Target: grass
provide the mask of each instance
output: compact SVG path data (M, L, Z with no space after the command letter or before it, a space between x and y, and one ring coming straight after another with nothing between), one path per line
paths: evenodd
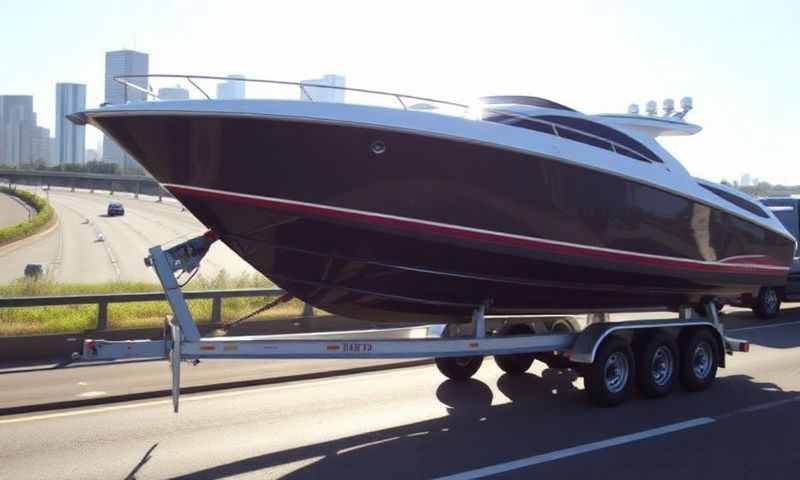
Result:
M17 197L35 209L37 213L30 219L15 225L0 228L0 246L13 242L32 235L43 229L47 225L51 222L55 215L54 211L45 199L27 191L19 189L13 189L5 187L0 187L0 192Z
M64 306L9 308L0 309L0 336L26 335L76 332L95 328L97 317L97 305L66 305ZM125 282L94 284L56 283L46 279L35 280L21 279L14 282L0 286L0 297L24 296L77 295L83 294L153 292L162 290L158 284L143 282ZM164 301L112 304L108 306L108 324L110 329L160 327L166 314L171 313L168 304ZM185 290L229 289L240 288L270 288L275 287L265 278L256 274L245 274L232 278L223 271L211 279L199 278L189 284ZM273 298L261 297L225 298L222 302L222 322L231 322L262 306ZM304 306L299 300L291 300L258 315L253 319L270 319L289 318L301 315ZM187 302L193 316L198 323L210 322L211 310L211 300L204 300L192 300Z

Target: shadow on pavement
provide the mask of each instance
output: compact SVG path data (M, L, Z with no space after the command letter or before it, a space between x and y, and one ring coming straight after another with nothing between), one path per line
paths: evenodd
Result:
M788 307L782 308L780 314L774 319L764 320L755 318L752 313L743 310L726 313L722 319L729 336L746 340L755 345L771 348L782 349L800 347L800 306L793 304ZM742 327L741 331L735 330Z
M176 478L187 479L215 479L249 473L275 475L275 471L260 471L280 466L284 479L328 478L430 478L487 466L701 417L724 417L748 407L797 397L797 392L783 391L774 384L754 382L750 376L740 375L720 378L709 391L697 394L676 391L669 399L655 400L633 399L621 407L608 409L590 406L581 390L572 385L576 375L570 371L545 370L542 376L527 374L517 376L503 375L498 379L497 388L506 398L494 395L488 385L478 380L463 382L443 381L434 392L420 392L420 396L434 393L448 414L439 418L329 441L315 442L314 437L325 425L309 425L307 446L268 453L188 473ZM264 432L265 441L271 432Z

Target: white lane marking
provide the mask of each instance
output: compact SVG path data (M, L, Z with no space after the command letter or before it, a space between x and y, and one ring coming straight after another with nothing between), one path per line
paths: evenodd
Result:
M470 480L503 473L594 451L634 442L679 431L690 429L715 422L714 418L706 417L702 417L691 420L677 423L635 433L616 437L596 442L546 453L513 461L441 477L435 480Z
M753 330L766 329L782 327L787 326L800 326L800 322L796 321L790 322L785 322L773 324L756 326L738 328L734 329L727 329L726 332L737 332Z
M78 395L76 396L83 397L92 397L105 395L108 393L104 391L87 391L89 392L85 392Z
M355 381L393 375L416 373L420 370L430 368L430 364L424 366L396 369L384 372L357 374L350 375L336 379L309 381L298 381L283 385L274 385L257 388L242 388L214 394L195 394L182 396L181 402L187 402L226 397L269 391L277 391L297 388ZM171 404L171 399L158 400L116 405L111 406L59 412L30 416L25 416L6 419L0 419L0 425L85 415L159 405Z
M791 398L778 400L761 404L759 404L743 408L717 417L718 420L745 413L750 413L768 409L799 401L800 401L800 396L796 396Z
M370 442L354 446L339 450L335 453L338 455L341 455L360 449L394 441L404 437L399 436L395 436Z

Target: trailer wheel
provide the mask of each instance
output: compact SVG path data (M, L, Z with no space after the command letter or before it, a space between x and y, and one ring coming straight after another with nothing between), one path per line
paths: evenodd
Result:
M637 383L642 393L646 396L652 398L664 397L672 392L678 373L678 350L676 341L668 334L661 332L652 335L641 344L636 353L637 375Z
M599 347L593 363L585 367L584 376L584 381L588 396L593 403L599 406L607 407L619 405L630 397L635 370L634 358L629 345L624 339L616 336L609 336Z
M465 357L441 357L435 359L436 366L442 374L451 379L461 381L469 379L477 372L481 365L483 360L483 356L469 356Z
M531 366L535 358L534 354L530 353L519 353L517 354L495 355L494 360L498 367L506 373L512 375L520 375L526 372ZM530 335L534 333L530 326L523 324L515 324L507 327L501 330L500 335Z
M705 318L707 317L707 313L705 303L701 303L693 306L694 312L698 314L700 317ZM724 302L717 298L713 298L715 299L710 300L715 308L719 316L725 306Z
M713 382L715 378L719 362L717 342L713 335L705 328L692 331L681 338L680 343L680 362L681 382L688 391L699 391L707 389Z
M752 308L752 310L757 317L761 319L771 319L776 317L779 312L781 304L781 300L776 289L768 287L763 287L759 289L758 295Z

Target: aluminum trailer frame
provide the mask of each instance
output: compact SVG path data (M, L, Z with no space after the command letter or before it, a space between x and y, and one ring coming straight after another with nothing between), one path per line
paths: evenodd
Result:
M476 306L472 316L473 334L469 336L443 337L441 325L403 329L373 330L293 335L202 337L192 317L175 276L176 271L187 273L196 269L216 237L211 231L202 235L165 250L158 246L151 248L144 263L153 267L165 292L173 314L165 319L165 339L114 341L86 339L81 354L75 354L73 359L88 361L139 358L164 358L169 360L172 373L172 391L174 411L179 409L181 361L196 361L200 359L263 359L286 358L294 359L329 358L369 359L475 357L479 356L548 353L562 356L566 362L577 365L594 363L598 349L605 339L616 332L628 332L646 329L684 329L688 327L706 328L713 332L720 346L729 354L735 351L749 351L748 342L725 337L716 309L709 303L706 318L696 318L691 307L679 309L677 320L659 320L608 322L608 314L588 314L588 326L579 332L525 335L487 336L486 312L491 302ZM412 338L397 339L391 338L408 333ZM720 366L724 366L724 355L720 360Z

